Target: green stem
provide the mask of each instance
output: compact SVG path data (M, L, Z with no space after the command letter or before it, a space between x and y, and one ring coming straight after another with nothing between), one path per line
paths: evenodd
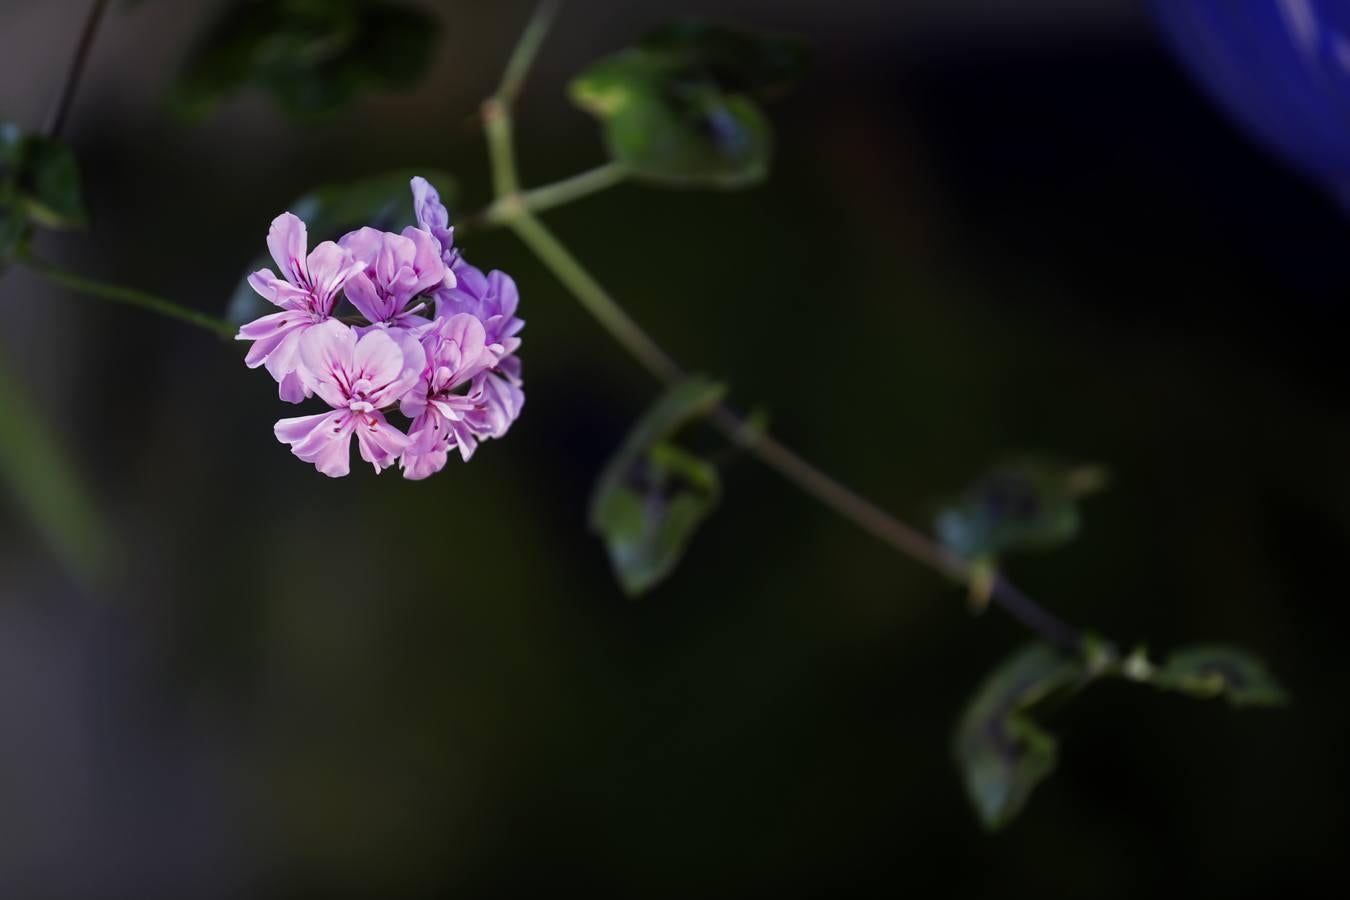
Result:
M519 182L515 160L512 121L505 105L495 96L485 101L482 108L485 132L492 163L492 176L494 192L497 199L492 206L502 208L497 219L502 222L510 213L508 208L512 201L519 205Z
M44 130L46 135L54 138L59 136L63 128L79 82L92 48L94 39L103 15L108 5L107 0L93 0L88 13L76 48L70 62L57 99L51 108Z
M491 227L505 225L521 210L536 213L568 204L621 183L629 175L626 167L617 162L610 162L554 183L517 193L507 193L480 212L461 221L472 227ZM509 133L506 138L509 145Z
M683 376L679 366L626 312L590 274L544 224L528 211L517 211L508 222L509 226L600 324L656 378L667 383L678 380Z
M537 6L508 59L502 79L494 95L503 105L510 105L521 90L542 44L561 5L561 0L543 0Z
M233 337L237 329L226 321L189 309L164 298L139 290L90 279L67 271L26 253L16 260L26 268L57 284L76 292L136 307L187 323L225 337Z
M509 108L522 88L539 50L561 4L559 0L544 0L538 4L510 56L496 92L483 103L482 114L490 152L493 156L492 174L495 193L498 200L515 197L519 191L519 183L515 161L511 118Z

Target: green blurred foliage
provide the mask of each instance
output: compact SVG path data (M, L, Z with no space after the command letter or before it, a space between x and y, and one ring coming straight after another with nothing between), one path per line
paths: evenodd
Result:
M53 433L44 416L25 395L25 389L0 367L0 479L56 555L72 574L87 584L95 583L105 569L111 547L110 537L90 497L86 481L77 470L60 437Z
M602 121L610 155L640 180L677 187L741 188L764 180L769 170L773 144L772 128L755 99L780 92L804 71L808 54L800 40L761 35L694 22L667 26L645 35L636 45L592 64L570 83L572 101Z
M1162 666L1150 674L1149 679L1155 685L1199 698L1221 697L1237 709L1246 706L1282 706L1288 701L1283 689L1261 660L1241 648L1225 645L1197 645L1181 648L1173 652Z
M635 425L598 480L590 504L590 528L603 538L616 576L629 596L643 594L669 575L678 563L699 524L712 512L720 497L720 480L716 467L669 441L682 427L707 415L725 395L725 386L696 375L668 390Z
M11 122L0 121L0 266L20 246L27 241L33 226L54 229L79 229L87 226L88 218L82 195L79 167L73 152L61 141L33 132L28 132Z
M381 0L242 0L231 5L200 42L171 94L171 105L184 119L200 120L236 91L248 86L265 89L286 114L306 119L331 115L361 93L407 89L421 77L431 59L438 32L437 19L418 7Z
M957 500L943 509L936 518L935 528L938 536L949 549L965 560L995 560L1006 552L1051 549L1067 542L1077 535L1080 525L1079 498L1101 489L1106 479L1104 471L1096 466L1070 465L1048 461L1023 459L998 465L986 473Z
M983 825L990 831L1004 827L1024 808L1034 788L1054 770L1057 760L1057 740L1039 727L1032 718L1033 708L1055 694L1071 688L1083 679L1083 667L1073 658L1049 646L1040 643L1028 645L999 666L980 685L961 718L952 746L970 799Z

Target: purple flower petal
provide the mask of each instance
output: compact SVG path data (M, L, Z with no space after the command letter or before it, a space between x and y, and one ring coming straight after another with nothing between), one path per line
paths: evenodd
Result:
M290 212L286 212L273 219L267 239L268 248L286 280L297 286L307 288L311 285L306 267L307 230L304 222Z
M349 474L350 458L350 439L356 424L356 416L345 409L324 414L279 420L274 427L274 432L279 441L291 445L293 454L304 461L313 463L320 472L331 477L341 477Z
M359 417L361 420L355 431L360 452L362 458L373 465L377 473L393 465L407 448L410 442L409 438L389 423L381 413L376 412Z

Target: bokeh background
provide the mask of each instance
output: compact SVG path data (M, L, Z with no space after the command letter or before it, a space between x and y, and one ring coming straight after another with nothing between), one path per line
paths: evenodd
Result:
M973 619L957 591L838 520L749 460L731 466L725 499L670 582L640 602L622 597L583 515L592 479L655 389L508 233L476 232L465 243L472 261L512 272L522 288L528 406L512 434L425 484L363 471L333 483L297 461L270 434L283 409L267 376L243 369L238 348L169 321L72 296L15 269L0 282L0 358L9 377L62 440L107 530L117 563L101 580L75 578L10 493L0 494L0 888L6 898L503 896L566 886L594 895L1257 896L1342 882L1347 803L1344 573L1350 524L1350 379L1344 357L1350 230L1334 197L1255 145L1192 83L1136 0L572 2L546 47L519 110L522 169L538 185L602 161L595 124L563 98L567 77L655 24L690 13L810 38L817 58L809 79L774 110L780 154L767 184L742 193L685 193L624 186L546 217L620 299L690 367L726 376L738 403L764 405L782 437L892 510L926 524L939 501L1007 451L1039 451L1111 465L1113 489L1088 504L1083 536L1064 550L1014 562L1013 576L1064 617L1160 650L1208 638L1242 643L1264 656L1295 698L1286 711L1245 713L1124 685L1097 686L1055 717L1063 762L1017 823L992 838L976 825L949 757L949 733L966 695L1024 635L997 612ZM66 133L80 155L95 226L88 235L42 235L37 249L69 266L219 313L283 205L315 185L420 164L456 172L465 211L490 197L474 106L493 86L529 4L480 0L431 4L443 22L433 67L413 91L369 96L322 122L294 123L258 92L241 95L195 126L168 116L164 99L188 50L222 4L146 0L108 15ZM55 93L86 2L7 0L0 7L0 112L35 127Z

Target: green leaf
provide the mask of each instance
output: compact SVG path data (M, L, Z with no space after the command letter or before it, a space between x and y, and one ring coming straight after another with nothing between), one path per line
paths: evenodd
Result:
M1185 647L1174 652L1163 665L1152 671L1149 680L1157 686L1201 698L1224 697L1233 707L1254 706L1278 706L1287 703L1287 696L1280 685L1260 660L1246 651L1236 647L1214 644Z
M26 132L13 123L3 122L0 126L0 262L26 241L34 225L52 229L81 228L87 225L87 216L82 198L79 168L74 154L64 143L39 134Z
M7 263L18 249L27 241L32 228L24 216L7 202L3 188L0 186L0 273L3 273Z
M610 154L638 179L669 186L735 188L755 184L767 175L772 155L772 127L754 99L784 90L806 66L804 45L792 39L760 35L698 23L670 25L645 36L637 45L594 63L570 83L569 94L576 104L602 121Z
M1000 465L984 475L955 502L944 508L938 515L935 525L939 539L958 556L970 561L993 559L1008 551L1049 549L1067 542L1077 534L1080 525L1079 498L1104 486L1104 471L1095 466L1071 466L1041 461L1018 461Z
M696 69L727 90L765 98L784 93L805 75L810 63L810 55L806 43L796 38L756 33L697 20L686 20L667 24L644 35L639 44L640 48L654 53L664 53L681 61L687 69Z
M416 7L376 0L256 0L233 4L198 46L170 99L178 113L191 121L203 117L234 92L249 85L267 90L286 113L309 119L331 113L362 92L408 88L422 75L430 60L439 24L430 14Z
M383 230L397 231L416 222L409 183L414 176L421 175L436 186L444 203L452 205L456 187L453 177L439 170L410 168L394 170L346 183L325 185L299 197L287 209L306 222L311 251L320 241L336 239L347 232L366 225ZM249 286L246 276L259 269L276 265L264 252L252 261L228 302L226 319L233 324L243 324L275 310Z
M671 444L668 439L687 423L710 412L725 394L724 386L695 375L669 390L636 425L602 474L593 493L590 511L590 528L604 539L614 572L627 593L634 596L644 593L665 578L679 561L697 527L715 507L720 495L720 481L715 466Z
M7 177L7 174L18 167L23 157L23 147L26 134L17 124L7 121L0 121L0 178Z
M75 575L87 581L95 578L106 560L109 543L108 535L82 487L73 465L36 410L25 401L21 386L13 383L5 371L0 368L0 479L25 509L52 548Z
M87 215L83 204L79 168L74 154L61 142L47 137L34 135L29 137L25 172L20 180L21 187L26 193L26 207L29 219L36 224L51 229L87 227Z
M1053 771L1057 758L1057 740L1035 723L1029 715L1034 706L1052 696L1079 685L1084 674L1080 662L1044 643L1026 646L991 673L980 686L962 716L953 741L954 755L961 769L967 793L983 825L991 831L1005 826L1023 809L1036 785Z

